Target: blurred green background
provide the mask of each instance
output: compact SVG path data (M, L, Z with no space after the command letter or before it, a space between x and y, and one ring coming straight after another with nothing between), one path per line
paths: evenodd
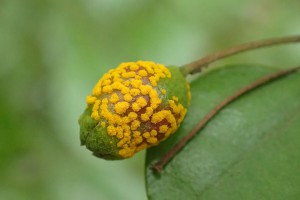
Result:
M79 127L77 121L79 116L85 107L85 98L91 91L94 85L104 72L124 61L151 60L168 65L170 64L181 65L192 61L211 52L242 42L279 36L300 34L299 12L300 1L260 0L247 1L175 0L56 0L1 0L0 5L0 175L0 199L11 200L19 199L68 200L96 199L111 200L117 199L146 200L144 181L144 151L133 158L123 161L104 161L92 156L90 152L79 144ZM242 63L251 63L282 67L300 64L299 54L300 48L297 45L253 52L219 62L219 65L235 62Z

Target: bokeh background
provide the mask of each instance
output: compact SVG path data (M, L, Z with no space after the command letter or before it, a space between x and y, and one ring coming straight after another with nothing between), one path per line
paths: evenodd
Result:
M0 199L11 200L33 200L37 199L50 200L79 200L86 199L116 200L121 199L146 200L146 193L144 182L144 151L133 158L123 161L105 161L92 156L90 152L79 144L79 127L77 121L79 116L85 107L85 98L91 91L94 85L104 72L124 61L151 60L168 65L170 64L181 65L192 61L213 51L243 42L265 38L288 35L300 34L300 22L299 17L300 1L260 0L245 1L233 0L229 1L193 0L63 0L0 0ZM248 53L217 63L221 65L231 63L251 63L282 67L282 68L300 64L299 46L295 45Z

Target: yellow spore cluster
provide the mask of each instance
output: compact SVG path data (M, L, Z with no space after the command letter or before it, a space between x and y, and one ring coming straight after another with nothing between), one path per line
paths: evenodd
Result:
M157 88L158 82L162 79L171 79L172 76L170 72L164 65L143 61L123 63L115 69L111 70L100 79L92 91L92 95L87 97L86 101L89 106L92 106L91 118L99 122L99 124L107 130L107 134L117 138L119 142L117 144L119 155L125 158L130 157L141 150L154 145L166 138L176 130L182 121L187 111L179 101L178 97L174 96L168 102L168 106L162 106L162 100L160 97L167 94L167 88Z

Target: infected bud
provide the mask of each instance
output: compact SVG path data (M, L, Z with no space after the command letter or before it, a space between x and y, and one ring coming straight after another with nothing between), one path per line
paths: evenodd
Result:
M90 150L97 156L109 160L129 158L141 150L156 145L164 140L178 129L186 114L191 95L190 94L189 85L177 67L167 67L153 62L139 61L135 62L122 63L115 69L111 70L100 79L94 88L91 95L86 98L87 107L79 119L81 144L86 146Z

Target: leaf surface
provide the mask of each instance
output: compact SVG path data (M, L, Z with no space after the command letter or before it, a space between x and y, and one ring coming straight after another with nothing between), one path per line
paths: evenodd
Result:
M218 113L170 162L165 168L162 174L155 174L150 167L169 149L184 136L210 111L223 100L243 87L268 74L275 72L275 69L256 66L238 65L240 66L230 66L218 69L199 77L191 83L192 101L186 118L177 132L164 142L159 145L148 150L146 158L146 185L148 198L153 200L168 199L200 199L209 200L228 199L232 200L237 199L249 200L258 199L299 199L300 193L300 73L289 75L276 80L256 89L237 99Z

